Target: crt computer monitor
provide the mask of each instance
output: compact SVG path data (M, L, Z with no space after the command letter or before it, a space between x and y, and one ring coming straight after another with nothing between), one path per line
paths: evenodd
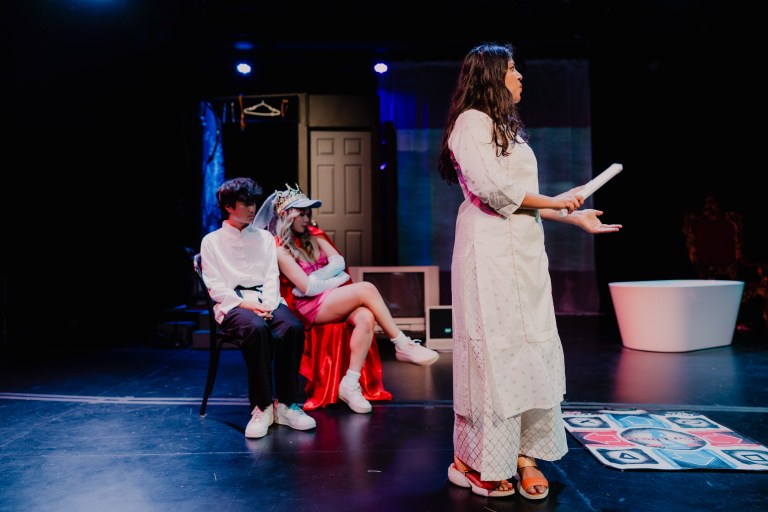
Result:
M441 305L439 306L433 306L428 309L426 327L426 337L425 344L428 348L439 351L453 351L452 306L448 305Z
M350 275L354 282L365 281L373 283L377 288L382 296L399 328L405 332L425 333L427 313L430 307L439 305L439 266L357 266L349 267ZM378 325L377 332L382 332Z

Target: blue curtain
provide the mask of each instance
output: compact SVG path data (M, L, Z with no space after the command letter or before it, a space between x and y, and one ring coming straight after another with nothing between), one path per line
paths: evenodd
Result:
M458 62L391 63L388 73L379 77L380 122L392 122L396 132L398 200L397 205L399 265L438 265L442 271L450 271L456 212L463 198L458 186L448 186L440 177L437 167L437 157L452 90L460 67ZM524 91L520 107L538 162L541 193L553 195L592 179L589 78L588 62L584 60L533 60L522 63ZM595 314L599 304L594 264L594 237L572 226L551 222L545 224L546 238L556 311L561 314ZM589 198L585 207L592 206Z
M225 175L223 161L222 140L221 119L215 112L211 103L202 102L200 106L201 110L202 136L202 183L201 206L201 231L203 236L220 227L222 222L221 213L216 201L216 192L218 188L224 181Z

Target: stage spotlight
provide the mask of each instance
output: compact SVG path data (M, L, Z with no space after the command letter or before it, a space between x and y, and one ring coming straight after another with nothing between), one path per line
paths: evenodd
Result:
M243 62L237 64L236 68L239 73L243 75L249 75L252 69L251 66L247 63Z
M388 66L384 63L379 62L374 65L374 69L377 73L382 74L386 73L388 69Z
M254 49L254 44L248 41L238 41L233 43L233 47L237 50L244 51L249 51Z

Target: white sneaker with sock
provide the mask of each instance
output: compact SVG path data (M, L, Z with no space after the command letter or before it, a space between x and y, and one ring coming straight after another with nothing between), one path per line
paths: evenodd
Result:
M413 340L408 337L403 337L406 339L395 342L395 354L398 361L413 363L419 365L428 366L436 362L439 357L439 353L418 343L419 340Z
M253 409L251 419L247 425L245 431L245 436L248 438L260 438L267 434L269 426L273 424L274 420L274 409L273 405L269 405L262 411L258 406Z
M278 403L276 407L275 419L275 423L289 426L296 430L308 430L316 427L316 423L315 419L308 415L295 403L288 406L282 403Z
M372 408L371 404L362 396L361 388L358 381L345 376L341 381L339 385L338 395L340 399L347 403L352 410L357 413L367 413L371 412Z

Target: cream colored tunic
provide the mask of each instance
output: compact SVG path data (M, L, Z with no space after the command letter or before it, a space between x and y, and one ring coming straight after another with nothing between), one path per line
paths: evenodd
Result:
M509 157L498 157L491 141L491 119L480 111L468 110L458 117L448 143L457 163L465 200L459 207L452 260L453 354L454 411L459 415L469 417L484 401L484 396L473 396L472 390L487 389L493 416L506 419L532 409L548 409L559 407L565 393L565 376L562 348L557 330L543 230L537 210L520 209L520 204L527 192L538 192L537 161L531 148L522 141L512 145ZM470 385L470 375L486 379L482 386ZM479 353L473 353L472 346L483 348Z

